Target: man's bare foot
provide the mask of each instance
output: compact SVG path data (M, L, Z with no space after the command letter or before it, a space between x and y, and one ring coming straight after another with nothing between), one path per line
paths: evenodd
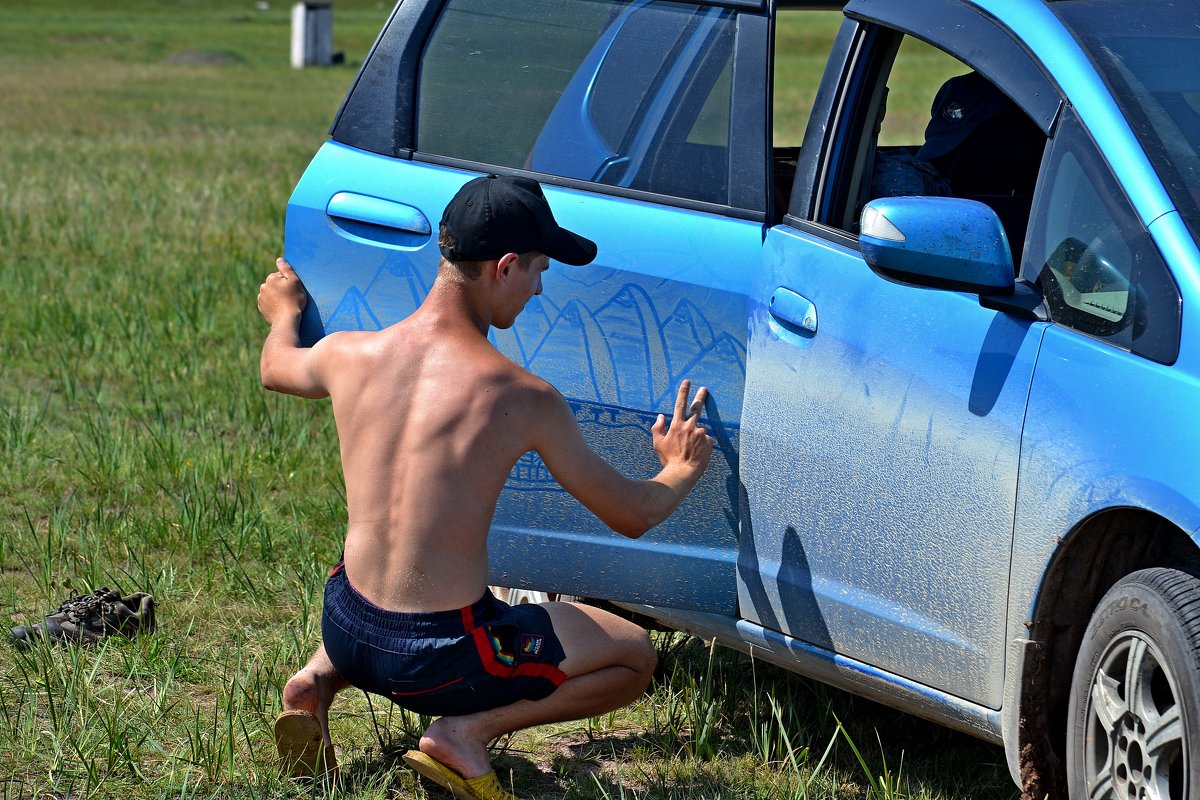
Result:
M285 711L303 711L313 714L319 722L326 746L332 746L328 725L328 711L334 695L346 684L335 671L318 669L310 663L294 675L285 685L282 698Z
M443 717L434 722L423 734L419 743L419 750L456 772L465 779L471 779L485 774L492 770L486 745L489 738L480 736L473 728L468 719L463 717Z

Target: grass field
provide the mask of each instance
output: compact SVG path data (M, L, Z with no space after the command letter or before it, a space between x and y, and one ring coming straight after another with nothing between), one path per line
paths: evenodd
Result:
M333 728L344 769L344 786L288 784L276 775L271 733L284 681L317 644L322 582L338 551L344 515L335 433L327 404L270 395L258 383L256 358L265 330L253 306L256 288L280 251L284 204L390 8L363 0L336 2L335 47L348 56L344 67L296 72L287 67L288 9L282 2L260 11L251 0L93 1L0 2L0 406L0 619L9 626L38 619L68 595L104 585L152 592L159 601L159 632L90 649L0 647L0 798L132 798L424 797L427 791L397 760L421 722L349 692L336 704ZM1000 750L686 637L659 634L662 669L650 695L627 710L595 720L529 732L501 743L495 764L523 796L557 798L1014 798Z

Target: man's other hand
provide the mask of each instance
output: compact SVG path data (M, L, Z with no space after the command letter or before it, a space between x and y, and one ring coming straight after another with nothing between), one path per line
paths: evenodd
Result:
M282 258L276 260L277 271L267 276L266 280L260 287L257 299L257 307L266 321L273 326L278 322L295 322L307 304L307 297L302 283L288 262Z
M678 466L686 468L697 476L703 472L709 461L713 449L714 441L699 420L708 394L706 388L702 387L697 391L694 401L689 404L691 382L685 379L679 387L673 417L668 429L665 415L660 414L652 429L654 447L664 467Z

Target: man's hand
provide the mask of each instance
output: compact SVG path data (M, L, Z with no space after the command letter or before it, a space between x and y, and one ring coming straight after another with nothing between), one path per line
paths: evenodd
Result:
M307 300L303 285L288 262L282 258L277 258L277 271L267 276L266 280L260 287L257 300L258 309L266 321L274 327L278 322L296 322L305 307Z
M257 301L259 311L271 327L264 343L260 364L260 374L263 385L268 389L304 397L315 398L328 396L327 377L323 366L329 359L327 342L333 337L326 337L311 348L300 347L299 336L300 315L306 304L306 296L303 285L291 267L282 257L276 261L278 271L269 275L260 288Z
M694 401L689 405L691 382L684 379L679 388L674 413L668 430L665 415L660 414L652 429L654 447L664 467L682 466L696 476L704 472L711 456L714 441L699 420L707 395L707 389L703 387L698 390Z

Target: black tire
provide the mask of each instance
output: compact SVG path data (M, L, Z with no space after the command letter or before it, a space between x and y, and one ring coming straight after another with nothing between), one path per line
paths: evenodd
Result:
M1156 568L1135 572L1118 581L1099 603L1084 634L1072 681L1067 738L1067 767L1070 800L1189 800L1200 796L1200 656L1200 578L1176 569Z

